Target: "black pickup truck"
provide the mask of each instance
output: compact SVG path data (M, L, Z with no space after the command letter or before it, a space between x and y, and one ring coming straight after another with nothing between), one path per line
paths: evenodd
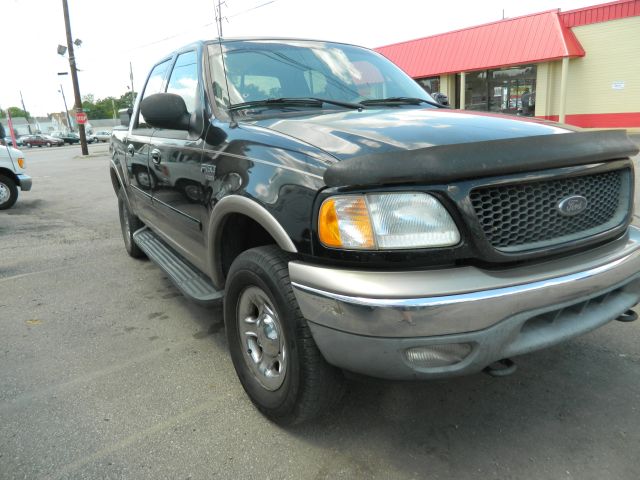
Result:
M111 142L111 180L117 196L126 251L135 258L146 256L163 268L186 296L205 305L223 302L225 328L231 356L241 383L254 404L271 419L284 424L311 419L341 397L345 372L388 379L430 379L486 371L496 376L511 373L516 367L510 358L564 341L614 320L631 321L640 296L640 231L630 225L635 187L631 157L639 152L623 131L588 132L536 119L451 110L438 104L401 70L376 52L350 45L306 40L238 39L193 43L167 56L153 67L133 109L128 129L114 130Z

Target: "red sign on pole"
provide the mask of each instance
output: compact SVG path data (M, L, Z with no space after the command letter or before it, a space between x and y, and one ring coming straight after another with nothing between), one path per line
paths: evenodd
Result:
M85 112L76 112L76 120L77 124L86 124L87 122L87 116Z
M13 127L12 118L10 113L8 109L7 111L8 125L12 142L12 146L16 148L17 148L17 144L15 131Z

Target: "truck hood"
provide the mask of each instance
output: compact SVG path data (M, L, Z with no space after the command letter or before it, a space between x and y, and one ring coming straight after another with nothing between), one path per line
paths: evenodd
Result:
M366 109L362 111L351 110L342 112L290 118L273 118L255 121L255 125L268 128L303 141L321 149L340 160L374 154L422 149L435 146L565 133L572 131L569 127L556 125L542 120L508 116L479 112L472 112L427 108L387 108L381 109Z
M9 159L8 158L10 157L14 159L18 158L19 157L24 157L24 156L23 152L17 149L10 146L4 146L0 145L0 157Z

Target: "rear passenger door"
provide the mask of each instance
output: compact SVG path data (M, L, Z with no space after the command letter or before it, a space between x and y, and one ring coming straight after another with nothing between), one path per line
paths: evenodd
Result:
M132 127L125 141L125 159L128 175L129 184L133 193L139 215L147 220L151 214L151 200L153 190L157 188L160 180L149 171L148 163L150 143L154 128L147 124L138 107L137 117L132 119ZM147 96L162 92L166 83L166 77L171 64L171 59L166 59L155 66L150 73L138 103Z
M197 49L193 49L178 54L167 81L166 92L176 94L183 98L188 111L191 115L190 130L156 129L151 142L149 166L151 174L159 178L158 187L153 190L153 204L162 231L174 244L184 248L181 253L198 266L203 257L204 244L201 220L201 212L205 201L201 184L201 173L203 141L201 131L204 127L204 112L200 65Z

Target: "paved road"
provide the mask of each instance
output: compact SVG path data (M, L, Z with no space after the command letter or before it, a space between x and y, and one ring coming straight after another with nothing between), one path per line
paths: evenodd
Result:
M22 194L16 207L0 216L0 478L259 479L419 479L639 479L640 470L640 324L615 323L559 347L520 358L518 374L498 381L484 375L427 383L353 383L340 407L318 423L289 430L272 425L254 410L235 377L226 346L219 311L200 308L186 301L152 263L130 259L124 252L107 167L108 157L75 158L78 148L28 150L29 171L34 177L34 191ZM106 153L105 145L89 146L92 154Z

